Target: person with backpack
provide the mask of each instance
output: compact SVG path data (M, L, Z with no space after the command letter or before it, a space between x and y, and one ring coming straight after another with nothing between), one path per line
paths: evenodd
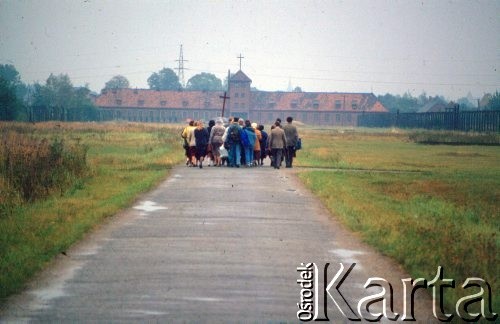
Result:
M228 161L230 167L235 167L239 168L241 164L241 159L240 161L241 153L241 136L240 134L242 130L238 122L239 118L234 116L232 124L229 125L227 131L227 136L225 141L225 145L228 150Z
M245 155L245 162L247 167L251 167L254 159L254 148L256 140L256 136L255 131L251 125L250 119L245 121L245 126L242 130L241 135L241 140L243 147Z

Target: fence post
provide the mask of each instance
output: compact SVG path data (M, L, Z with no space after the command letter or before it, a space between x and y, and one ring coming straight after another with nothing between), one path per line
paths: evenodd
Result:
M454 107L453 114L453 126L455 131L458 130L459 126L459 104L455 104Z

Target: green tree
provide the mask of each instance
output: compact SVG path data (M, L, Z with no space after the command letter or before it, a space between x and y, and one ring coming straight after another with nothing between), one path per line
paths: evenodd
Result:
M202 73L196 75L190 78L188 81L186 88L190 90L207 91L218 91L222 90L222 81L215 76L214 74L202 72Z
M60 120L64 121L93 120L96 118L96 109L89 97L91 91L86 87L82 87L74 88L70 79L67 75L62 74L58 76L51 74L44 85L35 84L34 105L35 119L40 120Z
M105 84L105 89L110 89L125 88L129 88L129 82L127 78L121 75L116 75L107 82Z
M9 64L5 65L0 65L0 77L1 77L6 81L15 86L21 83L20 76L18 72L14 66Z
M21 79L19 73L13 65L0 65L0 78L3 80L1 85L2 99L2 119L8 118L9 121L14 119L19 120L25 119L26 112L22 103L27 100L27 86L21 82ZM15 103L11 96L12 91L15 97Z
M397 95L395 96L388 93L382 96L378 95L378 100L391 112L397 112L398 110L403 113L404 112L416 112L418 108L418 99L413 97L408 91L403 96Z
M500 110L500 94L497 90L491 97L490 101L488 102L487 109L494 110Z
M473 103L471 103L467 97L463 97L457 100L457 104L459 104L460 110L477 110L477 106L476 108Z
M2 76L0 76L0 120L6 120L10 121L15 120L18 116L21 109L21 105L16 95L14 86Z
M147 80L150 89L157 90L178 90L182 88L180 83L178 77L172 69L168 68L164 68L158 72L153 73Z

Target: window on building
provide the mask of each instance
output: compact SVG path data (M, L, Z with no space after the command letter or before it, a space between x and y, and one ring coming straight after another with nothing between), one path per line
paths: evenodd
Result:
M243 108L244 110L245 106L245 103L241 103L240 105L242 109Z
M234 103L234 108L239 108L239 103Z
M239 98L239 94L237 91L235 94L235 98Z
M340 100L335 100L335 109L341 109L342 107L342 101Z
M313 103L313 107L314 109L318 109L319 107L319 101L318 100L314 100Z
M122 104L122 100L118 99L115 101L116 105L121 106Z
M245 97L245 93L241 93L241 98L244 98Z
M272 109L276 107L276 103L274 101L270 101L268 104L268 108L271 108Z
M164 100L163 99L160 103L161 106L166 106L166 101Z
M341 115L340 114L336 114L336 122L340 122L341 120Z
M290 106L292 108L297 108L298 106L298 101L296 100L292 100Z
M144 106L144 100L138 100L137 104L139 105L137 106Z
M353 110L359 109L358 108L358 104L357 100L353 100L351 105Z
M210 101L209 100L205 100L204 105L205 108L209 108L210 106Z
M186 100L183 100L182 103L183 107L187 107L189 104L190 103Z

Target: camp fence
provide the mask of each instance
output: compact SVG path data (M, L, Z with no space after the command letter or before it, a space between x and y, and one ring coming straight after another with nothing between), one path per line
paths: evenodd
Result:
M500 132L500 111L454 111L450 112L407 113L364 113L358 116L357 126L362 127L376 127L385 128L389 127L404 128L417 128L439 130L449 130L483 132Z

